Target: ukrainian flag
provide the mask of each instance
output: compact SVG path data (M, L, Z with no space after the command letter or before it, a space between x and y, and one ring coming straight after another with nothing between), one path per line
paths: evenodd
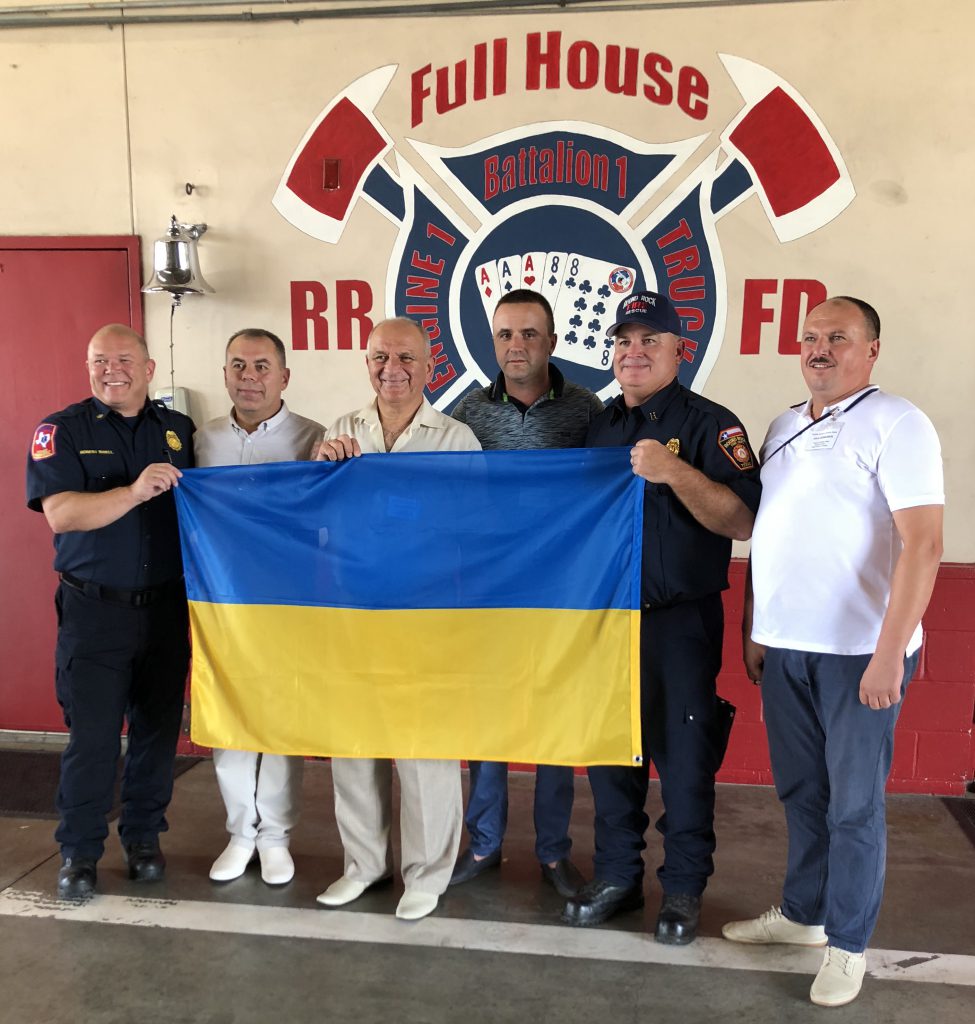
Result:
M585 450L367 455L341 463L287 463L188 470L176 491L193 637L192 738L201 745L300 755L466 759L579 765L639 763L639 610L643 484L631 471L627 448Z

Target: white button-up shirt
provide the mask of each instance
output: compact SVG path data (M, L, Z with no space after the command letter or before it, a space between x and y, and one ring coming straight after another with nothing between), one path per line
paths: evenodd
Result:
M197 465L201 467L228 465L245 465L287 461L301 461L309 459L313 454L312 450L323 438L325 432L322 424L292 413L283 402L280 410L250 433L239 426L232 414L209 421L194 434L194 449Z

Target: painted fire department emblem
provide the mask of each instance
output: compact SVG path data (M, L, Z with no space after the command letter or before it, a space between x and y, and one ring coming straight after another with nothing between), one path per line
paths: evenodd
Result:
M453 200L480 225L474 231L404 158L391 139L374 113L397 69L394 64L367 73L334 98L307 131L288 164L272 202L292 225L323 241L337 244L359 199L369 201L398 228L386 274L387 315L407 315L422 322L432 339L437 368L427 393L435 407L449 410L469 389L489 383L497 373L490 321L499 297L521 286L542 292L553 306L558 342L554 355L564 374L605 398L617 393L606 330L622 297L646 287L670 295L682 320L685 353L679 379L700 392L718 355L725 328L727 293L716 223L745 199L756 194L780 243L800 238L836 217L854 198L853 184L837 147L807 102L773 71L737 56L719 56L745 104L714 141L713 132L674 142L647 142L592 123L557 121L520 126L452 150L408 139L413 149L438 176Z

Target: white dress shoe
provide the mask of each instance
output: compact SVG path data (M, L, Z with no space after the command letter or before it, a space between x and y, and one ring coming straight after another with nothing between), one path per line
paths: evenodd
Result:
M418 920L428 915L437 908L439 897L433 894L414 889L407 889L399 901L395 913L396 917L402 920Z
M241 876L255 856L255 846L254 842L246 843L241 843L233 839L213 864L209 873L209 879L216 881L227 881L235 879Z
M823 926L808 926L791 921L783 915L779 907L774 907L756 919L729 922L722 927L722 935L730 941L751 944L790 944L802 946L825 946L828 940Z
M275 846L266 848L258 848L261 867L261 875L264 882L270 885L280 885L291 881L294 876L295 868L293 860L287 846Z
M363 894L370 884L348 878L343 875L329 886L326 890L316 897L317 901L323 905L335 907L344 905L353 901Z
M865 973L866 962L864 953L852 953L837 947L828 946L823 963L810 989L810 1000L817 1005L827 1007L837 1007L852 1002L860 992Z

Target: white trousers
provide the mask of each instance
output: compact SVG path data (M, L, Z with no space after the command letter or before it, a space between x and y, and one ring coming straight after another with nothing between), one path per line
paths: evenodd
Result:
M406 887L439 896L447 888L459 848L463 810L460 768L459 761L412 759L396 761L401 793L400 823L402 860L401 870ZM390 836L392 809L392 764L391 760L332 758L332 769L336 818L344 850L344 876L370 884L390 874L392 867Z
M214 749L213 758L218 784L227 812L227 830L233 838L250 843L256 842L259 847L288 846L290 832L298 819L303 766L303 758L243 751Z

